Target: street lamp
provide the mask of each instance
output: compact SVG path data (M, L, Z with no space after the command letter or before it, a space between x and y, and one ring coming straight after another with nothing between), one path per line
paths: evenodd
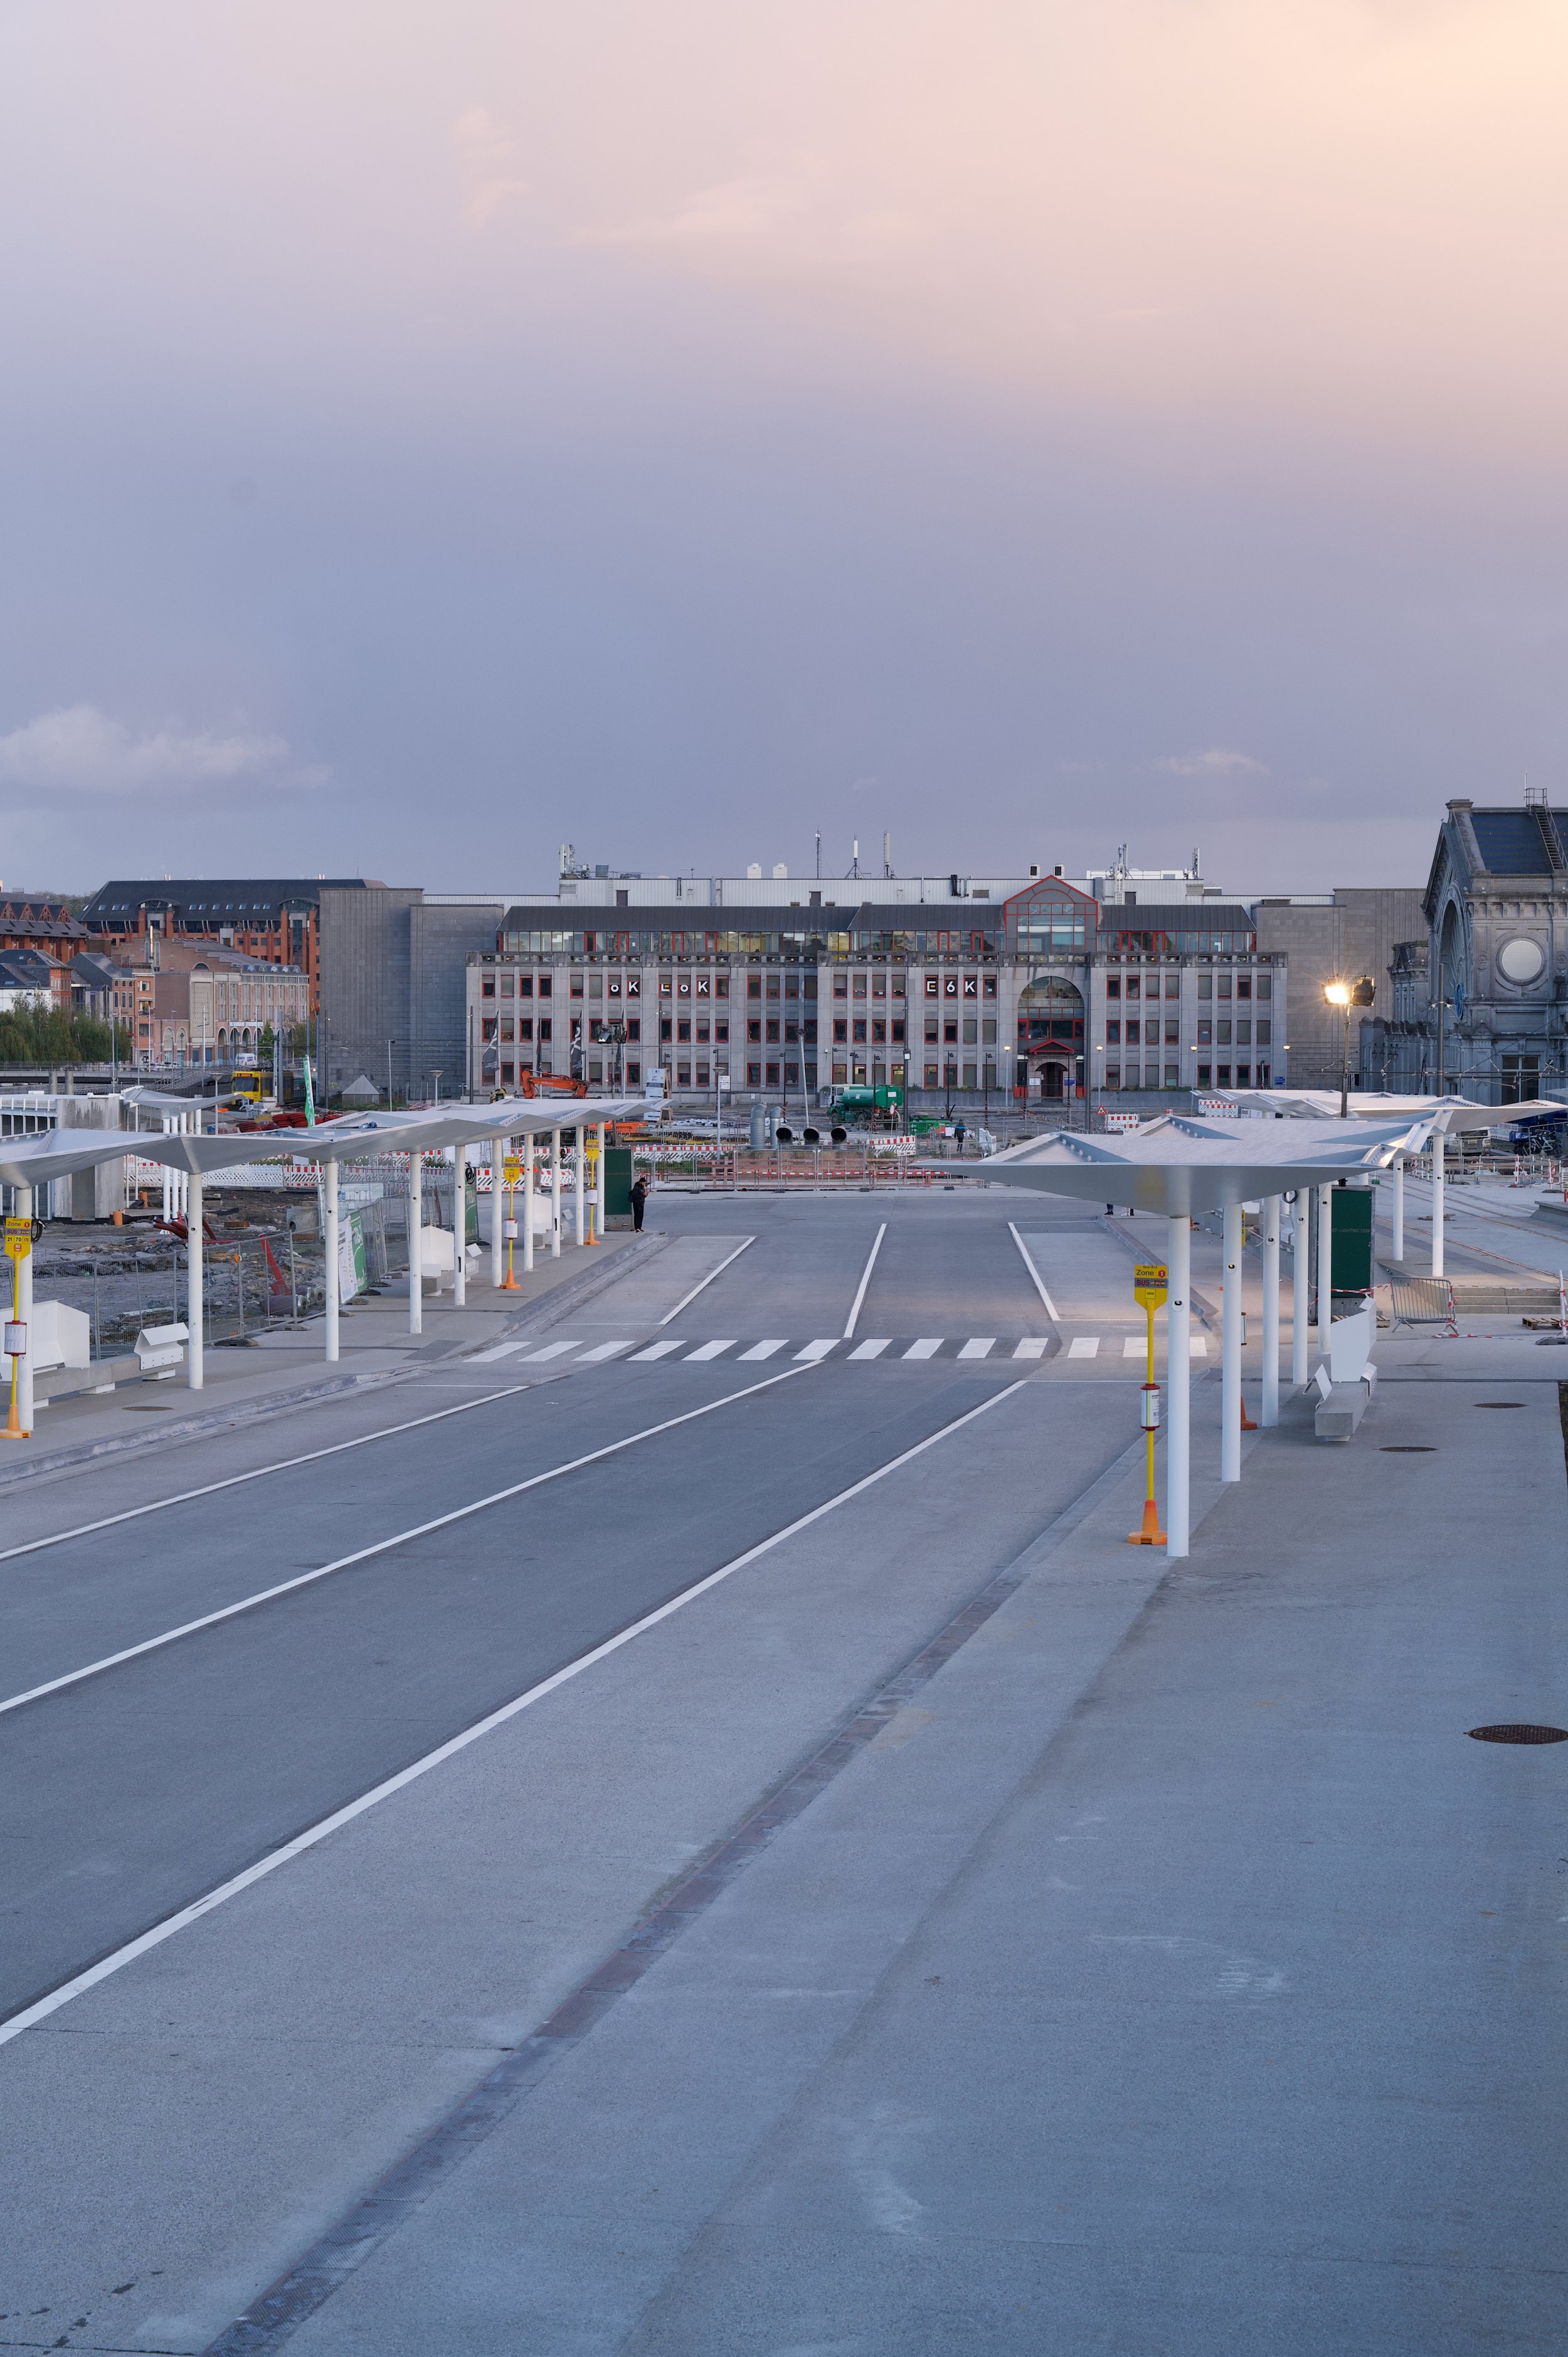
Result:
M1329 1005L1343 1011L1343 1045L1341 1096L1339 1118L1347 1119L1349 1073L1348 1050L1348 1035L1351 1008L1369 1006L1373 1003L1374 985L1370 977L1363 976L1352 982L1340 980L1331 981L1324 986L1324 997Z

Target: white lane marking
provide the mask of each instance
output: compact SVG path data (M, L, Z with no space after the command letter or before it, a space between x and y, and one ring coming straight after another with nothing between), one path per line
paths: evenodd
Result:
M632 1348L635 1338L601 1343L585 1351L578 1363L583 1364L601 1362L621 1352Z
M644 1349L634 1352L630 1363L645 1362L657 1361L683 1347L682 1340L670 1340L654 1343Z
M905 1360L924 1360L935 1355L941 1346L942 1338L924 1338L914 1342L901 1354Z
M1098 1354L1101 1339L1097 1336L1077 1336L1069 1343L1068 1356L1071 1358L1093 1358Z
M1059 1315L1015 1224L1009 1222L1009 1229L1048 1316L1056 1322L1060 1323Z
M1025 1387L1017 1381L769 1536L343 1807L336 1811L187 1907L181 1909L0 2024L0 2045L12 2040L294 1858L305 1853L667 1619ZM768 1381L784 1381L790 1369Z
M859 1343L848 1354L849 1359L857 1361L875 1360L890 1347L889 1340L869 1340Z
M522 1364L538 1363L556 1359L582 1347L582 1338L575 1338L571 1340L552 1343L529 1353Z
M735 1338L725 1340L710 1340L688 1353L686 1362L711 1361L719 1357L722 1353L734 1347Z
M1147 1337L1128 1336L1123 1338L1122 1353L1124 1359L1147 1359Z
M295 1469L444 1420L509 1398L521 1396L533 1386L520 1384L386 1427L371 1433L280 1460L81 1524L0 1550L0 1562L48 1547L264 1478L270 1474Z
M787 1338L763 1340L740 1354L740 1361L748 1362L766 1360L786 1346Z
M823 1358L835 1348L842 1338L834 1338L813 1340L793 1354L797 1362L816 1362Z
M1208 1349L1208 1338L1204 1336L1189 1336L1189 1357L1207 1357Z
M754 1236L747 1236L714 1269L690 1290L658 1323L661 1328L671 1322L757 1240Z
M964 1342L957 1354L960 1360L977 1360L986 1358L994 1346L995 1338L972 1338Z
M534 1339L531 1336L524 1336L505 1341L472 1355L466 1362L470 1365L489 1363L515 1354L528 1348L530 1342Z
M1 1716L270 1602L342 1570L369 1560L609 1457L639 1443L789 1379L800 1370L790 1366L771 1377L610 1443L365 1547L29 1689L0 1701Z
M1018 1340L1012 1355L1016 1360L1043 1358L1047 1349L1049 1338L1042 1337L1026 1337Z
M886 1232L886 1222L883 1222L879 1227L850 1309L843 1338L846 1340L853 1338L873 1270Z

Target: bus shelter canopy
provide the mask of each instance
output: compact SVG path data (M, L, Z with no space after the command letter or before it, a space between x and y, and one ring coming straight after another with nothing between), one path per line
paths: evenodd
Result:
M1369 1180L1401 1157L1421 1151L1431 1127L1427 1118L1377 1124L1295 1119L1279 1124L1162 1115L1130 1133L1102 1135L1059 1132L1006 1149L983 1165L987 1181L1177 1217L1346 1179Z
M1484 1105L1449 1095L1402 1095L1369 1092L1350 1092L1347 1100L1349 1118L1383 1123L1430 1118L1434 1129L1447 1134L1504 1129L1520 1120L1568 1116L1568 1104L1538 1098L1506 1106ZM1283 1089L1262 1091L1205 1091L1203 1095L1235 1105L1241 1114L1320 1120L1338 1115L1339 1092Z

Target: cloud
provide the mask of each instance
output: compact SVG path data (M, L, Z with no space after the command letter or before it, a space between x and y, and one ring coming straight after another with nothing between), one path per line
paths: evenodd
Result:
M0 738L0 784L43 791L94 795L188 793L205 788L316 786L327 780L327 770L291 765L285 738L251 734L222 736L187 732L170 725L139 737L124 723L86 704L49 711Z
M1184 755L1161 757L1154 763L1156 770L1184 777L1210 777L1228 773L1243 772L1262 776L1269 774L1266 765L1243 752L1230 748L1213 747Z
M483 228L510 198L525 192L528 183L515 172L516 145L489 109L481 106L469 109L454 124L452 135L467 191L464 217L471 229Z

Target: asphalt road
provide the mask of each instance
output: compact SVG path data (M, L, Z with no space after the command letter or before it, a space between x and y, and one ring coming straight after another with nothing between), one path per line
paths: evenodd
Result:
M501 1368L447 1369L366 1405L329 1405L240 1442L171 1451L132 1470L96 1468L32 1496L4 1534L17 1554L0 1563L0 1852L8 1860L0 1915L0 2019L16 2012L708 1575L1008 1390L1022 1372L1012 1365L633 1366L611 1362L553 1380ZM680 1332L842 1332L879 1230L887 1222L856 1329L1039 1331L1047 1323L1002 1208L942 1199L893 1204L871 1197L828 1204L776 1200L669 1207L689 1227L716 1237L714 1265L746 1232L758 1239L699 1297ZM1040 1519L1092 1480L1126 1442L1122 1427L1064 1385L1047 1412ZM950 1478L952 1465L927 1455L892 1476L905 1490ZM160 1510L40 1547L38 1540L166 1499ZM181 1502L183 1491L274 1461L280 1470ZM300 1464L281 1461L384 1429L387 1436Z

